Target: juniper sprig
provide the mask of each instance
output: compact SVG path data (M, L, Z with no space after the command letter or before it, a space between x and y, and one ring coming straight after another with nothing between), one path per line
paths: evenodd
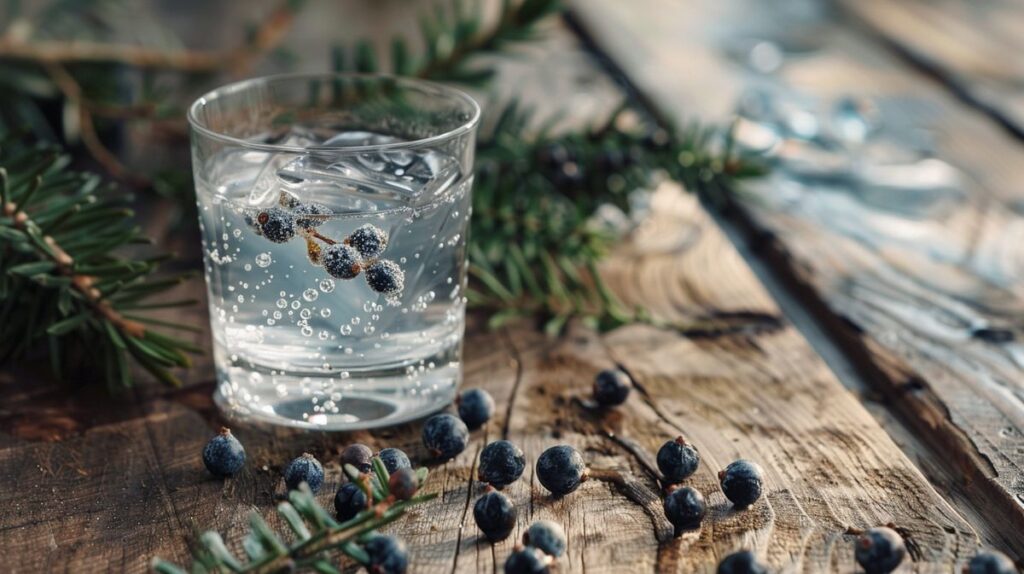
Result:
M270 574L311 570L323 573L341 573L332 554L340 553L365 566L370 566L371 558L364 546L380 528L401 518L408 508L434 498L437 494L420 494L404 500L390 492L390 475L379 458L374 456L372 474L363 474L349 464L344 469L352 481L363 489L372 505L349 520L340 523L321 507L305 483L288 494L289 500L278 505L276 510L292 532L288 539L272 530L259 513L255 511L250 517L251 532L242 540L242 548L249 560L239 560L216 531L202 532L193 548L193 562L190 568L185 569L159 558L152 559L152 569L159 574L183 574L190 572L197 574L230 572ZM415 478L421 488L428 474L427 468L419 468Z
M201 352L195 345L154 328L186 330L194 327L166 322L150 315L147 311L191 304L190 300L147 301L180 283L185 277L156 277L155 272L165 255L143 256L127 252L130 246L148 242L131 220L130 197L102 184L99 177L68 168L70 159L57 148L48 144L24 145L22 135L9 133L0 137L0 323L9 326L0 333L0 364L31 355L45 341L52 369L59 377L83 362L103 374L111 390L131 386L132 377L129 359L165 382L179 384L171 369L191 365L186 353Z

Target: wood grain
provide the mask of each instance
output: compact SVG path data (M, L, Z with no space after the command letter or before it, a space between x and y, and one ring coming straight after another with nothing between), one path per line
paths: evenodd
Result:
M466 346L466 385L485 387L496 397L499 414L456 460L434 468L428 489L442 494L394 527L410 543L416 572L479 572L499 567L524 528L543 517L563 523L571 541L560 572L711 572L720 557L739 548L752 548L779 571L846 572L853 570L851 529L894 521L915 542L914 564L918 571L945 571L968 556L978 543L974 530L943 501L853 396L840 385L797 332L784 322L741 258L693 198L667 188L656 197L657 216L626 251L607 263L603 272L623 297L641 297L665 319L733 318L690 335L643 326L626 327L602 337L578 327L556 343L524 323L494 334L472 324ZM137 408L53 442L39 442L6 432L0 467L4 484L32 484L28 491L5 488L0 498L0 546L15 549L6 563L13 571L143 571L150 555L184 559L193 528L221 530L230 544L239 544L246 530L245 517L254 507L280 527L272 512L282 463L305 450L326 462L328 480L318 499L327 506L340 480L337 453L350 441L402 447L416 460L427 459L414 424L376 433L325 435L235 427L249 450L250 462L240 477L226 481L210 479L202 469L199 452L218 421L209 401L210 385L197 385L180 392L150 397ZM482 487L472 479L479 448L499 436L519 443L531 462L548 446L565 442L580 448L596 476L570 496L554 500L536 483L531 469L507 490L520 514L514 538L492 546L482 541L469 513ZM705 493L711 510L702 531L675 539L663 513L653 457L661 443L679 434L689 436L704 456L699 472L687 482ZM748 511L734 512L716 486L715 471L739 456L759 460L768 471L768 495ZM607 412L594 409L587 397L593 374L616 364L630 371L638 389L624 407Z
M847 14L883 39L912 61L946 84L968 102L993 116L1019 137L1024 137L1024 61L1020 56L1024 51L1024 6L1016 2L961 2L953 0L928 1L916 0L889 2L882 0L852 0L837 3Z
M1020 286L1023 260L1020 245L1024 150L1012 137L863 36L825 18L802 24L817 39L811 50L789 56L772 78L756 77L725 50L731 38L767 38L784 46L793 41L787 21L748 1L698 3L684 13L672 10L668 2L649 0L629 9L613 2L577 3L578 18L666 118L697 114L727 119L746 84L773 82L798 89L818 111L846 93L874 97L892 131L902 133L926 132L936 158L950 162L964 182L958 193L927 198L915 207L892 194L869 196L835 186L793 185L776 177L743 189L737 220L746 228L753 243L791 283L895 407L940 455L929 466L945 461L946 469L936 474L955 498L968 501L973 513L991 521L985 541L1024 554L1024 449L1024 392L1019 337L1024 308ZM763 24L753 31L739 24L741 13Z
M601 335L574 325L566 336L554 342L525 322L496 333L485 330L483 317L471 316L466 338L465 385L487 388L498 402L497 418L474 436L465 454L433 469L428 489L441 495L392 527L411 545L413 572L497 572L514 543L513 538L493 546L482 542L469 513L481 486L473 480L477 454L487 441L506 436L521 446L531 464L546 446L568 442L582 451L595 476L574 494L554 500L537 483L531 469L507 490L520 512L514 539L535 519L549 518L565 525L570 548L559 564L559 572L713 572L719 557L740 548L752 548L779 572L853 572L853 538L848 529L893 522L905 531L915 551L902 571L947 572L970 556L979 543L975 529L949 506L780 313L736 250L694 198L668 186L654 198L655 214L600 271L623 300L649 307L658 317L694 326L681 332L636 325ZM210 479L199 460L202 446L222 421L210 401L212 370L200 366L182 391L148 387L114 401L89 390L68 391L48 381L41 365L22 364L0 384L0 514L0 546L4 551L3 570L14 572L145 572L151 555L184 561L195 530L217 529L235 549L248 529L245 517L254 509L282 528L272 509L283 490L280 472L289 459L307 450L324 460L328 478L318 498L328 508L341 477L337 454L350 442L402 447L416 461L427 461L416 423L371 433L321 434L243 426L234 429L247 448L249 462L240 477L225 481ZM652 461L659 444L682 433L691 438L705 460L688 483L706 494L710 513L701 531L675 538L662 512L660 489ZM748 511L732 511L717 487L716 470L740 456L758 460L768 472L768 494ZM611 411L596 411L586 398L595 372L617 365L630 371L638 386L626 405Z

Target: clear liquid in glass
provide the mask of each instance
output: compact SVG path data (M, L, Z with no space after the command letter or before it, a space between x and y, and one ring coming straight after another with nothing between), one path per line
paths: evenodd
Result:
M369 132L345 132L321 142L308 130L296 126L286 137L260 142L309 148L309 154L280 154L245 148L228 149L212 163L210 179L222 183L215 188L197 175L197 193L218 380L217 401L229 413L286 425L333 430L386 426L422 416L449 404L460 379L460 349L464 329L467 231L471 212L470 191L473 175L462 173L456 160L435 150L397 149L383 153L337 154L316 151L316 146L373 145L400 142L395 137ZM322 250L328 247L326 240L342 241L357 228L370 223L387 233L388 242L380 258L394 261L404 273L404 289L393 297L371 290L363 273L352 279L338 279L310 259L307 238ZM318 218L314 236L300 230L287 242L276 243L260 234L259 214L275 208L291 213L295 206L315 203L329 208L330 215Z

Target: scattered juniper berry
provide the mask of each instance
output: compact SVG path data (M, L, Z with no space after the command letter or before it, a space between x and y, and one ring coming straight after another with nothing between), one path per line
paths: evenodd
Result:
M238 473L244 465L246 457L244 448L238 440L233 436L228 428L222 427L217 435L210 439L203 450L202 456L204 464L210 473L218 477L229 477Z
M681 536L684 531L699 529L706 512L706 507L704 498L699 491L688 487L674 489L665 499L663 505L665 515L675 528L675 537Z
M366 270L366 280L371 289L387 296L394 296L400 293L404 288L404 273L400 267L394 262L386 259L381 259L370 265Z
M369 500L366 494L358 484L349 482L342 485L338 490L334 499L334 504L338 519L343 522L352 519L360 512L367 509L369 504Z
M496 542L507 538L515 526L517 518L517 511L509 499L503 494L489 488L487 492L476 501L473 510L473 515L477 525L489 541Z
M311 230L323 224L326 220L326 216L333 212L327 207L318 203L310 203L297 206L292 212L296 217L295 224L304 229Z
M295 490L302 482L306 482L308 486L313 493L317 493L321 487L324 479L324 472L321 464L312 454L304 453L290 462L284 470L283 474L286 486L290 490Z
M657 453L657 464L667 484L676 484L692 475L699 467L700 457L698 451L681 436L664 443Z
M340 243L329 246L323 250L320 259L323 266L327 273L334 277L342 279L351 279L359 275L362 268L362 261L357 252L351 247Z
M994 550L982 551L975 555L963 569L963 574L1017 574L1018 570L1013 562L1009 557L1002 553Z
M768 574L768 570L766 566L761 563L753 553L747 550L743 550L726 556L719 564L717 568L717 574Z
M533 523L523 535L523 543L538 549L546 554L555 558L559 558L564 554L567 544L567 540L565 532L561 525L551 521L545 520L541 520Z
M389 473L393 473L402 468L411 468L411 464L410 460L404 451L396 448L385 448L376 455L380 458Z
M897 568L905 557L906 549L903 539L896 531L886 527L879 527L869 529L861 535L856 544L855 555L856 560L865 570L867 574L887 574Z
M389 493L399 500L407 500L413 497L416 493L419 487L419 480L415 471L410 468L403 468L390 475L389 482Z
M377 257L383 252L387 245L388 239L387 233L378 227L371 224L366 224L354 230L344 242L356 249L362 256L368 259Z
M568 494L576 490L582 482L588 478L588 471L582 456L576 449L568 445L559 445L546 449L536 461L536 473L541 484L553 494L559 496Z
M372 469L371 460L373 456L373 451L365 445L357 443L348 446L342 452L340 458L342 465L348 464L353 466L362 473L368 473Z
M518 547L511 552L505 563L504 568L505 574L546 574L549 570L548 565L552 560L538 549L531 547Z
M371 559L367 570L373 574L402 574L406 572L408 565L408 553L405 543L396 537L388 535L376 534L365 543L364 548Z
M422 431L422 440L429 452L438 459L445 461L455 457L465 449L469 439L469 432L464 422L450 414L442 413L430 417L424 424Z
M525 469L526 461L522 450L508 440L499 440L487 444L481 452L478 473L478 479L483 482L487 482L497 488L501 488L519 479Z
M458 414L470 429L477 429L484 425L493 415L495 408L495 402L489 393L483 389L475 388L462 391L456 399Z
M295 224L292 215L284 210L276 207L260 212L257 216L257 221L261 228L262 235L267 239L276 243L284 243L292 239L295 234Z
M763 488L763 471L758 464L741 459L730 464L723 470L719 472L719 478L724 495L738 508L742 509L751 505L761 496Z
M593 388L593 395L595 400L599 405L607 407L619 405L625 402L630 392L633 383L626 372L616 369L609 369L600 372L594 379Z

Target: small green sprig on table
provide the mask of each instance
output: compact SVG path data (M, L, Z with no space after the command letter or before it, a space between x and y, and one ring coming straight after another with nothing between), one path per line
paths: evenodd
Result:
M278 513L291 530L291 543L272 530L258 512L250 516L250 532L241 543L249 561L242 562L228 549L221 536L213 530L201 534L193 548L193 562L191 568L185 569L158 558L152 560L152 569L160 574L211 573L236 573L267 574L291 572L308 568L324 574L341 574L332 559L334 554L340 553L365 566L370 566L371 557L363 547L382 527L400 518L408 508L434 498L437 494L420 494L406 500L397 500L389 490L390 476L379 457L373 457L371 474L362 474L354 467L346 464L345 472L353 482L359 485L373 502L372 506L349 520L340 523L321 507L305 483L288 494L288 500L277 505ZM420 488L429 474L426 468L419 468L416 472Z
M101 184L100 177L69 169L70 159L52 145L21 145L18 133L0 137L0 263L0 324L11 326L0 333L0 363L29 355L45 340L53 372L60 377L83 360L104 375L111 390L131 386L129 358L161 380L171 384L179 384L170 369L191 365L187 353L201 352L193 344L155 329L159 327L182 330L195 328L151 317L147 311L190 305L194 300L148 302L149 297L162 294L184 280L184 276L156 278L158 266L165 256L132 257L125 252L130 246L149 242L133 223L129 197Z
M626 323L652 320L643 308L626 308L604 284L596 267L621 238L621 234L594 223L593 216L601 206L610 205L628 212L630 193L650 187L660 178L671 178L711 201L722 198L734 179L757 173L757 168L732 156L730 144L713 129L696 125L675 134L637 121L624 121L637 115L626 102L603 123L587 130L553 133L544 128L532 133L525 126L533 125L533 113L513 103L506 106L478 144L477 171L473 197L474 213L470 238L471 275L475 279L468 294L472 305L492 311L492 327L516 317L540 317L548 334L557 334L573 316L596 328L609 329Z

